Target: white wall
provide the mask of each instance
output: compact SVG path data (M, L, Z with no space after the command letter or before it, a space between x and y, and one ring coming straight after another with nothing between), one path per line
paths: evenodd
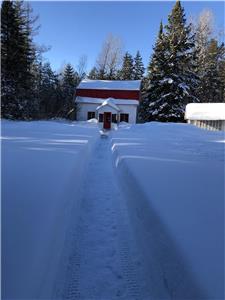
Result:
M99 104L83 103L79 103L78 105L77 120L80 121L86 121L87 119L87 113L90 111L96 112L96 108L100 105Z
M79 121L83 121L87 120L87 113L90 111L95 111L96 113L96 118L97 116L96 108L100 105L99 104L83 103L79 103L78 105L79 109L77 115L77 120ZM128 113L129 115L129 123L136 123L136 119L137 107L136 105L130 105L132 104L126 105L118 105L117 103L117 105L120 109L121 110L120 113ZM104 110L109 112L116 113L111 107L105 107ZM100 111L103 112L103 110Z
M136 119L137 107L136 105L117 105L120 109L121 110L120 113L128 113L129 115L129 123L136 123Z

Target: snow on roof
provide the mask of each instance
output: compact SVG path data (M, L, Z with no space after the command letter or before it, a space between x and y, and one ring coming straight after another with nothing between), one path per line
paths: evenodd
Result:
M117 111L120 111L120 108L114 103L114 99L110 98L109 98L105 100L101 105L96 108L96 110L98 110L106 106L110 106L112 108Z
M95 89L114 90L140 90L141 80L93 80L85 79L81 81L82 82L78 85L77 89Z
M83 97L78 96L76 98L76 102L79 103L88 103L97 104L101 104L107 99L99 98ZM124 99L118 99L110 98L113 99L114 104L119 105L138 105L139 103L140 102L136 100Z
M225 103L191 103L186 106L185 118L191 120L225 120Z

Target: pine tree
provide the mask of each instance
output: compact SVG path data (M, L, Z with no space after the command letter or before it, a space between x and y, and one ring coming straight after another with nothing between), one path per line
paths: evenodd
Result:
M159 115L159 117L166 121L184 121L184 113L186 104L192 102L197 102L198 100L195 95L195 90L198 84L198 78L196 75L196 54L195 50L194 37L191 33L191 25L186 25L186 22L184 10L179 0L177 1L168 18L168 24L166 27L166 35L165 35L167 46L168 47L166 53L167 70L169 73L169 77L165 77L161 83L165 90L165 92L161 99L163 100L163 109Z
M89 73L88 76L88 78L93 80L98 79L99 75L98 76L98 71L96 67L93 67Z
M123 61L122 67L119 73L120 75L120 79L123 80L133 80L134 76L134 72L133 59L131 55L127 51L124 56Z
M3 0L1 10L1 108L1 112L3 117L8 118L12 118L17 110L18 103L16 97L16 80L14 70L14 64L16 60L16 46L15 48L16 35L15 35L18 25L16 21L16 14L14 6L12 1Z
M195 92L198 82L198 78L196 74L196 54L194 41L194 37L191 33L191 27L186 25L184 10L181 6L180 0L178 0L168 18L168 25L164 27L166 30L164 34L161 23L159 34L151 61L148 70L149 83L147 100L145 100L145 105L147 105L147 120L168 121L184 121L184 114L186 103L195 102L199 101L196 97Z
M142 63L142 58L139 51L137 51L137 53L134 59L134 75L133 79L136 80L142 80L144 75L145 70L143 62Z
M221 84L220 89L220 98L219 102L225 102L225 56L224 58L225 50L223 45L223 57L219 63L218 71Z
M77 77L76 74L71 64L67 64L64 71L63 76L63 80L62 87L64 103L62 112L62 116L66 118L73 119L75 119L76 108L74 98L75 88L77 84L78 75Z
M62 109L63 105L62 100L62 96L60 93L58 76L53 72L49 63L45 63L41 68L41 73L40 78L41 76L40 89L40 117L43 118L50 118L57 117L60 113Z
M211 39L208 44L205 63L204 64L204 72L201 72L200 77L200 84L198 88L198 95L201 102L223 102L224 100L223 92L224 88L224 83L221 75L223 71L222 65L222 61L224 61L224 45L218 45L218 41L214 39Z
M163 32L163 25L161 21L157 39L155 45L153 49L153 54L150 60L149 65L147 69L147 77L143 83L142 96L142 100L140 104L139 115L139 119L146 122L147 121L156 120L158 121L163 120L162 116L164 100L164 96L166 92L164 85L165 79L169 77L169 73L167 68L166 55L166 51L168 47L166 38Z
M33 118L37 112L36 100L33 93L33 64L35 59L36 51L35 47L32 41L32 35L34 32L33 26L37 19L32 17L30 6L22 1L3 1L1 13L2 20L1 33L2 43L1 47L3 60L2 61L2 76L3 80L2 93L2 106L3 110L2 113L4 117L26 119Z
M145 76L142 80L141 85L141 95L140 104L138 107L138 121L142 123L142 122L146 122L150 121L149 106L149 97L148 93L149 87L149 79L146 77Z

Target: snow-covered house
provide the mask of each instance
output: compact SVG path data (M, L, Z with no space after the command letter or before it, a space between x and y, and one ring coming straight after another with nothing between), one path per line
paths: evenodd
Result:
M225 131L225 103L191 103L186 106L185 117L185 118L189 124L190 123L202 128L204 128L210 130L221 130Z
M111 123L117 123L121 122L136 123L137 108L139 104L140 96L141 80L122 80L118 81L102 80L90 80L84 79L79 85L76 90L76 98L75 100L78 105L77 120L80 121L84 121L89 119L96 118L99 122L103 124L104 128L111 128Z

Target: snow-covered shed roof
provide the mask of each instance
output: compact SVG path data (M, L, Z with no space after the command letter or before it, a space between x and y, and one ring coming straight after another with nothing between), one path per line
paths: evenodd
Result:
M135 90L140 90L141 80L93 80L85 79L81 81L82 82L78 85L77 89L94 89L113 90L130 90L128 91Z
M106 106L109 106L115 110L119 112L120 110L120 108L114 103L114 99L110 98L109 98L105 100L101 105L96 108L96 110L98 110Z
M185 117L185 119L192 120L225 120L225 103L191 103L186 106Z
M85 97L77 96L76 98L76 102L79 103L86 103L97 104L101 104L107 99L103 98L97 98ZM140 101L128 99L118 99L110 98L113 99L114 104L119 105L138 105Z

